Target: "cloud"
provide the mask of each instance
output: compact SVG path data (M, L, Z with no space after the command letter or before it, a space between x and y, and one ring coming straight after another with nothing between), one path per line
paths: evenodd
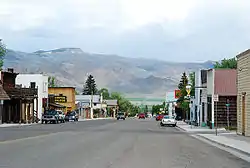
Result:
M200 61L210 59L214 60L233 56L244 49L249 48L250 36L249 8L250 4L249 0L192 0L188 1L184 0L176 0L174 1L162 0L68 0L1 0L0 13L0 38L2 37L7 45L11 48L24 51L33 51L39 49L46 49L62 47L79 47L88 52L109 53L132 57L140 57L155 58L174 61Z

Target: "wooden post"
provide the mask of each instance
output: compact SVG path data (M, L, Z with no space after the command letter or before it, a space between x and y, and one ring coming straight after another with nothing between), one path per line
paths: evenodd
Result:
M34 109L35 111L34 106L34 100L33 98L32 109L32 123L34 123L34 117L35 119L34 113Z
M27 121L27 117L26 112L27 112L27 108L26 104L27 102L25 100L24 107L24 123L28 122Z
M38 123L38 98L36 98L36 123Z
M19 123L20 125L22 121L22 108L23 110L22 105L22 99L20 99L20 112L19 110L20 114L20 118Z
M30 111L31 106L30 105L30 101L28 104L28 123L31 123L30 116L31 116L30 113L31 109Z

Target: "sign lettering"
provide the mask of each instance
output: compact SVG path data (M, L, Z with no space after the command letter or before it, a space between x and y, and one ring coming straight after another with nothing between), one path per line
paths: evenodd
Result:
M56 103L66 103L67 101L67 97L65 96L55 96L54 99Z

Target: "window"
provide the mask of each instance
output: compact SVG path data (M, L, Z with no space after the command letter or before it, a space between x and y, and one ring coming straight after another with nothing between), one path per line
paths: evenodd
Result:
M30 82L30 87L32 88L36 88L36 82Z
M43 92L47 92L48 88L48 86L47 82L43 82Z

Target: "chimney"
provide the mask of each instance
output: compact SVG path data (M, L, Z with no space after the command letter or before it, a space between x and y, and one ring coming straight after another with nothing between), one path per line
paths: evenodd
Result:
M8 68L7 71L11 73L14 73L14 69L12 68Z

